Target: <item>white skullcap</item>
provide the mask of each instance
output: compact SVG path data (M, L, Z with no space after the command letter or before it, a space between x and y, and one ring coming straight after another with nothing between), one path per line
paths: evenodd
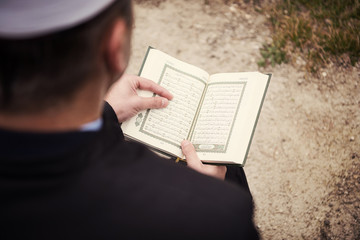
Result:
M94 17L116 0L0 0L0 38L15 39L21 39L35 37L58 31L67 29L87 21Z

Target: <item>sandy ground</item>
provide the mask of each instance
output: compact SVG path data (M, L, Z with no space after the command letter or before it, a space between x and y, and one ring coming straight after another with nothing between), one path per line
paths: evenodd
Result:
M210 73L225 72L252 71L271 72L273 76L258 124L245 169L255 201L256 209L254 221L263 239L360 239L360 75L359 62L355 67L339 68L331 64L320 72L319 77L311 77L304 70L305 61L293 55L292 63L259 69L256 63L260 58L259 49L264 42L271 40L266 17L254 11L248 4L232 5L221 4L217 1L189 0L154 0L150 1L138 0L135 5L136 22L134 31L132 59L127 72L137 74L146 50L149 45L159 49L179 59L193 64L206 70Z

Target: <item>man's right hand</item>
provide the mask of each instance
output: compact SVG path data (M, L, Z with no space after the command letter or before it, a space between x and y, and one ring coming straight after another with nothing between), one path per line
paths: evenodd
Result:
M225 179L225 177L227 169L225 166L218 166L206 165L202 163L197 154L194 147L190 141L186 140L184 140L181 144L182 151L186 158L187 165L191 168L203 174L207 175L223 180Z

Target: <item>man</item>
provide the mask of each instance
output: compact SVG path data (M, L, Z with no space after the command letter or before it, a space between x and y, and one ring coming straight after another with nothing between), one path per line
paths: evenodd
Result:
M125 142L119 124L144 109L166 107L172 96L167 90L149 80L134 76L122 76L128 64L132 23L131 0L62 0L0 1L0 222L0 239L257 239L257 234L252 221L253 208L251 196L248 191L245 177L239 169L203 165L197 156L191 143L184 141L182 146L189 168L158 157L140 144ZM159 97L141 98L136 94L137 88L157 93ZM237 186L236 182L245 185L245 189ZM229 180L234 183L225 182L217 178Z

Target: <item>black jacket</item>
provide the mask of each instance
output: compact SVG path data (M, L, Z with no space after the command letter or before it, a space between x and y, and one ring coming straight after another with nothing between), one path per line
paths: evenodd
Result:
M28 133L0 130L0 239L214 239L257 239L257 233L252 222L253 208L251 196L249 192L233 184L200 174L186 167L166 159L160 158L140 144L125 142L115 114L111 107L106 103L103 118L103 125L101 130L97 132Z

